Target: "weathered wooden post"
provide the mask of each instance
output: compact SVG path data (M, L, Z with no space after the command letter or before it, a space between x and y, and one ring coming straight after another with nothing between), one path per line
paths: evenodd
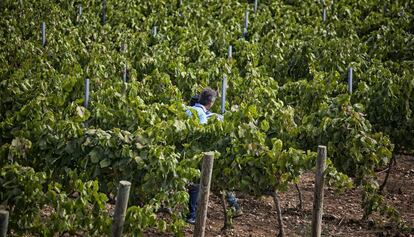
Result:
M84 107L87 108L88 108L89 102L89 79L85 79L85 88L84 103Z
M0 210L0 237L6 237L7 235L8 224L9 218L9 212L5 210Z
M112 237L121 237L122 235L123 227L125 220L126 212L128 204L129 195L130 191L131 183L127 181L120 181L117 195L116 200L115 212L113 218L112 233Z
M326 7L323 7L322 15L322 19L324 23L326 23L327 15Z
M225 113L225 109L226 95L227 79L227 77L225 76L223 76L222 83L222 89L221 106L221 113L223 114Z
M313 207L312 230L312 237L321 237L322 227L323 206L324 192L324 173L326 165L327 150L326 146L318 146L318 154L316 166L315 183L314 196Z
M353 69L351 66L348 70L348 91L351 95L352 94L352 90L353 78Z
M45 47L46 43L46 26L45 22L42 22L41 26L42 40L42 47Z
M201 176L200 187L200 191L198 199L198 203L196 221L193 237L205 237L205 229L206 225L207 213L209 199L211 179L213 167L214 157L214 152L209 152L205 154L203 160Z

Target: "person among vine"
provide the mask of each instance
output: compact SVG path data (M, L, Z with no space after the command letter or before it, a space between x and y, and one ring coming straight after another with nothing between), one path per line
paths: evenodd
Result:
M209 118L216 115L219 120L223 121L224 117L221 115L211 112L210 110L214 103L217 97L217 92L210 88L205 88L200 95L193 96L190 101L190 107L196 111L201 124L207 124ZM190 183L188 191L189 195L189 202L188 209L189 207L189 212L187 216L187 223L195 224L197 204L197 202L199 191L199 184ZM243 214L235 196L233 192L227 192L227 200L231 207L234 208L235 213L234 218ZM192 117L192 112L188 109L186 112L189 117Z

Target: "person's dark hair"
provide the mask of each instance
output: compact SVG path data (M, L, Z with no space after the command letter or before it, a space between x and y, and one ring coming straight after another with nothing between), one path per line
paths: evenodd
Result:
M198 94L194 95L193 97L191 97L189 105L192 106L194 106L197 102L198 104L199 99L199 95Z
M203 90L199 97L199 99L198 103L205 106L206 105L207 105L215 100L217 96L217 92L210 88L207 88Z

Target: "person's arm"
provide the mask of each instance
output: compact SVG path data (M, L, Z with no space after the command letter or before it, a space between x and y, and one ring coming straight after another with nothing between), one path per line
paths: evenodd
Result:
M224 120L224 116L219 114L213 113L211 113L211 112L207 114L207 119L209 119L211 117L215 117L219 120L222 121Z
M206 124L208 122L207 115L204 113L198 113L199 118L200 120L200 124Z
M192 113L190 109L187 109L186 112L187 116L191 118L192 117Z

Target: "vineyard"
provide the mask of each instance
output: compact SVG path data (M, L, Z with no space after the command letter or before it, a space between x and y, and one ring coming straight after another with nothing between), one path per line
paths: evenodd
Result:
M403 154L411 157L414 152L414 0L277 0L241 1L229 0L211 1L193 0L155 1L89 0L0 0L0 193L0 208L9 211L8 236L110 236L114 205L120 180L132 182L123 232L126 236L185 235L188 225L185 221L189 196L187 190L189 182L199 182L202 159L206 152L214 152L214 166L211 181L211 192L220 197L224 190L259 198L264 196L283 199L288 189L303 181L304 174L315 172L318 145L327 146L326 185L340 193L358 189L362 192L359 203L364 220L376 221L371 216L381 216L398 236L411 236L414 232L414 223L402 217L396 206L387 201L384 194L388 175ZM209 86L220 93L211 111L224 116L224 120L210 118L207 125L186 114L191 97ZM232 210L228 207L225 227L229 230L234 221ZM414 193L408 193L412 200L410 213L414 213ZM168 214L160 215L159 210L167 207L171 210ZM280 226L275 226L271 237L279 233Z

